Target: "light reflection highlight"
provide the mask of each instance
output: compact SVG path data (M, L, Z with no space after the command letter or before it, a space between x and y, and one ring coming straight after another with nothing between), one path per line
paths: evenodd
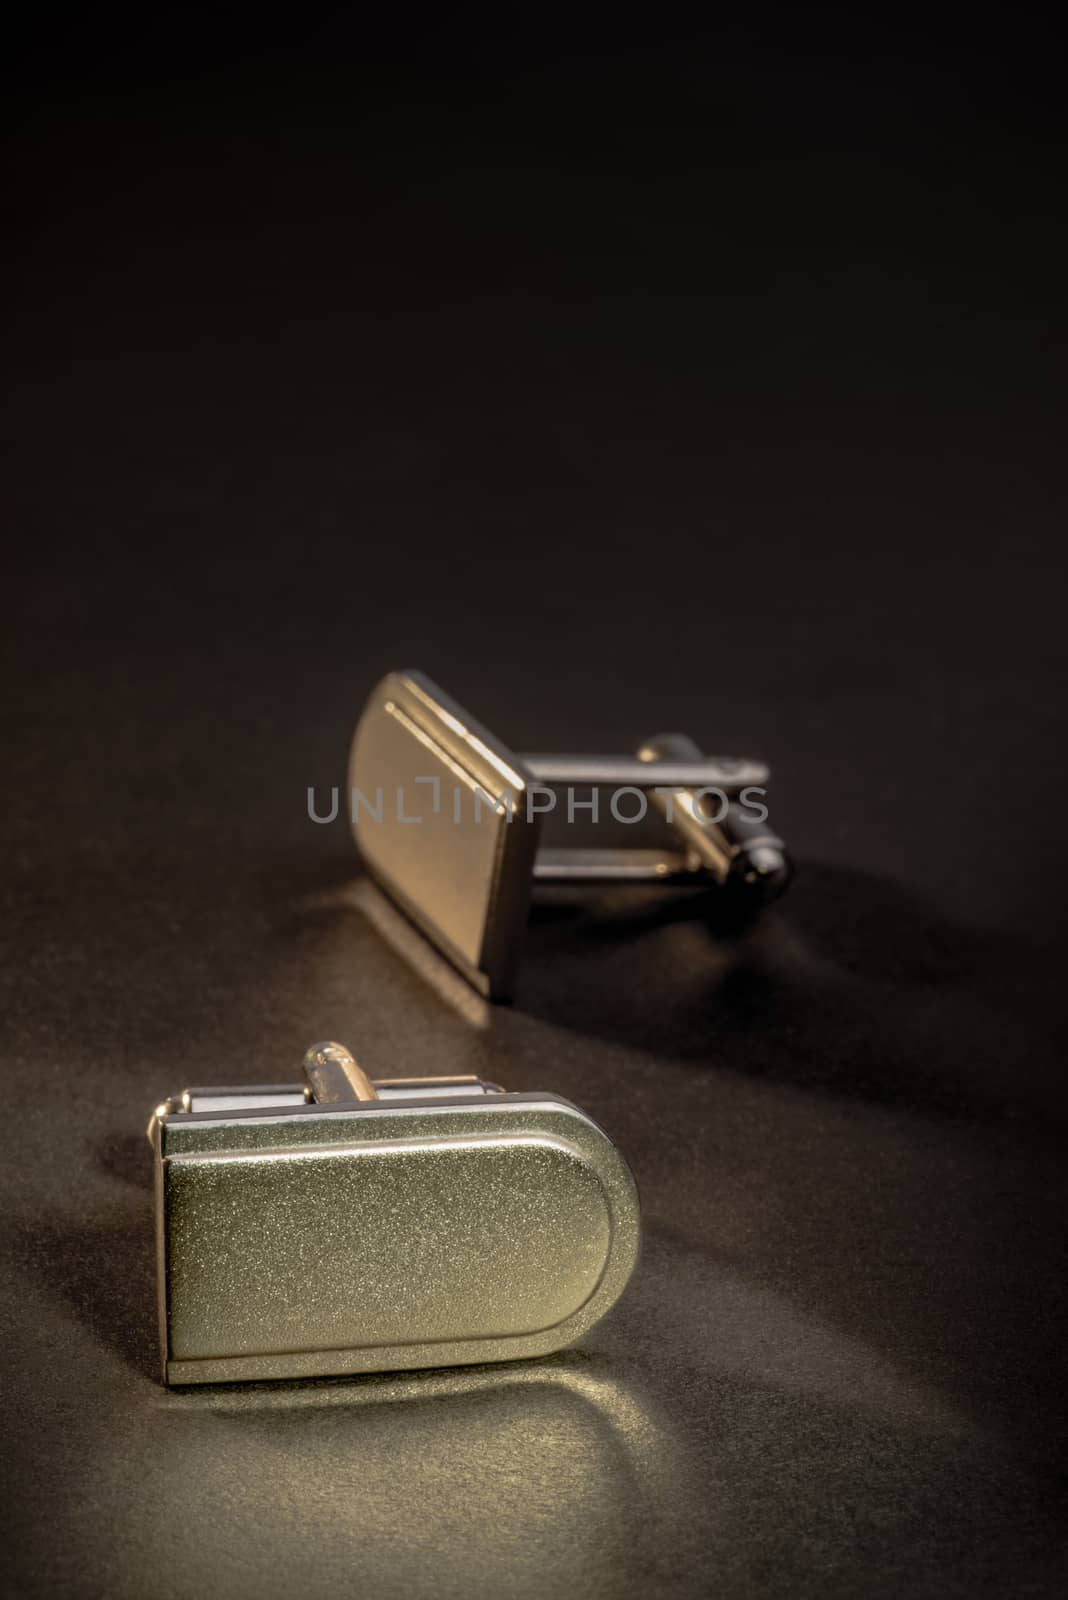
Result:
M635 1568L671 1546L670 1526L684 1520L679 1487L689 1481L678 1444L651 1399L621 1377L609 1361L573 1350L538 1362L299 1385L258 1385L160 1394L174 1452L190 1456L185 1477L200 1503L194 1518L205 1574L210 1571L212 1546L268 1523L284 1561L308 1559L308 1574L345 1571L357 1593L536 1596L612 1592Z

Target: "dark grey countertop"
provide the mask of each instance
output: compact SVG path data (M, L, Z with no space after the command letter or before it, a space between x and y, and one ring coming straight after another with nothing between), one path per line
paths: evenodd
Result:
M1059 738L1064 676L1060 383L1048 351L1063 282L1063 224L1041 106L988 94L989 60L940 101L935 65L904 94L891 67L656 57L460 73L363 68L348 94L342 47L206 69L28 90L13 140L16 306L11 343L14 532L4 592L3 1071L4 1562L11 1594L84 1596L1053 1595L1062 1587L1064 858ZM341 1037L374 1076L477 1071L515 1089L555 1089L590 1110L628 1153L644 1199L645 1250L630 1292L579 1348L532 1364L342 1381L167 1393L156 1372L147 1111L184 1084L289 1078L308 1042ZM724 932L707 897L561 893L538 903L515 1004L487 1012L378 913L345 828L308 821L306 787L343 783L346 742L365 693L392 666L420 666L516 748L626 750L664 726L774 765L773 814L800 863L792 893L747 935Z

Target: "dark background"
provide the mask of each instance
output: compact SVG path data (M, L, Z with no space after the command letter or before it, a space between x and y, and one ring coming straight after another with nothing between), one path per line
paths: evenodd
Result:
M301 12L38 16L9 40L5 427L3 896L4 1582L15 1595L1048 1595L1063 1583L1062 1056L1066 859L1060 717L1065 679L1063 520L1064 144L1054 40L1024 18L911 32L803 11L690 25L664 11L627 23L382 20ZM630 1156L644 1197L646 1253L627 1297L579 1349L527 1367L168 1394L157 1383L145 1116L183 1084L286 1079L312 1039L346 1039L373 1075L465 1070L570 1096L600 1119ZM664 726L774 764L773 816L801 864L791 895L747 936L725 934L705 899L559 895L535 913L516 1004L488 1015L361 886L347 829L309 823L305 790L343 782L346 744L366 691L390 666L419 666L516 748L625 750Z

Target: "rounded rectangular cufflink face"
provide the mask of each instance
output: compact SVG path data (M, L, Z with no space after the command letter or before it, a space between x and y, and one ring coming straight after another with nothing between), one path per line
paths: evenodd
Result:
M349 793L357 842L370 872L484 995L508 994L527 918L537 839L537 819L528 817L525 799L528 777L515 755L420 673L390 673L371 694L354 734L349 763Z
M251 1110L232 1115L174 1114L157 1122L157 1213L163 1358L167 1382L191 1383L338 1374L504 1360L547 1353L580 1337L616 1301L634 1267L639 1235L637 1195L626 1164L606 1136L585 1114L556 1096L495 1094L465 1103L393 1102Z

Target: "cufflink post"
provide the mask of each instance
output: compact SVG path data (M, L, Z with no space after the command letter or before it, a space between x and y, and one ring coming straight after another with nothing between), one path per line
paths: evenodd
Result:
M331 1104L426 1099L466 1099L470 1097L503 1092L500 1087L472 1075L371 1080L344 1045L330 1040L309 1047L302 1062L307 1099L317 1104Z
M504 1092L499 1085L472 1075L371 1079L345 1046L332 1040L311 1045L302 1061L302 1082L265 1086L242 1086L218 1088L189 1088L159 1104L153 1111L147 1130L150 1144L162 1121L179 1113L230 1119L245 1113L269 1111L284 1113L315 1106L355 1106L362 1103L462 1100Z
M355 1101L360 1102L378 1099L376 1087L345 1046L329 1040L309 1047L303 1059L303 1071L306 1090L315 1103L326 1104Z

